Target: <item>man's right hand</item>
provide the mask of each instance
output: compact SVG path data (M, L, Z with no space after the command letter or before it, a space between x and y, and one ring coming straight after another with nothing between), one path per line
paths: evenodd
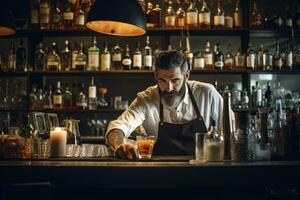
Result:
M119 145L115 151L115 156L122 159L127 159L132 160L137 159L137 152L136 147L132 144L128 143L124 143L124 144Z

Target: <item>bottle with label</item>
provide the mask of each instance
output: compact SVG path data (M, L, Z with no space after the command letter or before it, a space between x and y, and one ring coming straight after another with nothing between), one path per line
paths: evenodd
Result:
M93 37L93 46L91 46L88 50L88 69L86 70L91 71L98 71L99 69L99 53L100 51L98 47L97 48L97 44L96 37Z
M293 28L293 18L290 12L290 8L289 5L286 5L285 8L285 14L284 23L285 27L289 29Z
M136 44L136 48L133 55L133 65L132 69L135 70L141 70L142 68L142 53L140 48L140 44L138 41Z
M75 65L75 61L77 56L79 52L79 47L77 41L76 43L75 41L74 46L72 53L72 60L71 64L72 62L72 66L71 70L76 70Z
M143 66L145 70L152 70L152 62L153 58L152 53L152 48L150 46L150 39L148 35L146 38L146 45L143 49Z
M256 54L254 50L252 48L252 44L250 43L249 42L248 46L246 58L246 69L250 69L252 70L256 69Z
M239 47L235 56L235 58L234 65L235 63L235 68L240 70L245 68L245 57L241 52Z
M112 69L115 70L121 70L123 69L122 60L123 49L120 47L118 43L115 43L117 44L113 47L112 52Z
M86 70L87 60L87 56L84 54L83 49L83 45L82 42L80 45L80 49L77 56L76 55L75 64L75 70L80 71L84 71Z
M60 1L59 0L55 0L57 1L54 1L54 3L52 7L51 22L51 29L58 30L64 29L63 28L63 23L62 18L63 20L61 9L62 6Z
M266 52L266 57L267 55L266 62L266 70L270 70L273 69L273 53L267 49Z
M73 96L72 92L71 92L69 87L67 83L65 86L65 90L62 96L63 104L64 105L62 105L64 109L71 109L73 105L72 106L73 102Z
M259 50L258 48L257 63L257 69L260 70L266 70L267 64L267 55L265 49L264 50L263 44L261 44Z
M220 45L218 42L216 45L215 43L214 50L214 69L218 70L222 70L224 66L224 57L221 51L220 50Z
M241 28L242 26L242 11L240 7L240 0L236 0L236 2L234 14L234 28Z
M193 70L204 70L205 66L205 60L204 55L201 51L200 49L199 51L195 53L194 59Z
M80 2L79 9L76 14L75 21L75 25L76 29L84 29L85 27L85 20L86 22L85 16L85 12L82 6L83 6L82 1L82 0Z
M241 108L248 108L249 106L249 100L248 91L244 88L242 92L241 103Z
M69 42L67 39L65 42L65 46L61 53L61 70L66 71L70 71L71 67L72 56L71 52L69 48Z
M295 64L296 66L300 66L300 43L296 46L298 46L296 51L295 52Z
M57 47L55 42L53 42L52 45L52 49L48 55L47 58L47 70L50 71L60 71L61 69L61 61L60 57L57 53L56 51Z
M16 71L16 55L15 46L13 42L11 43L11 47L8 54L7 65L7 70L10 71Z
M155 18L154 16L155 21L154 19L155 25L153 26L158 27L162 27L162 9L161 9L159 4L156 4L154 9L155 13Z
M46 54L44 50L43 49L43 43L40 42L37 47L37 49L34 54L34 71L44 71L46 68Z
M187 62L188 68L188 70L192 70L193 68L193 53L191 51L189 38L187 35L186 40L186 49L184 53L184 56Z
M166 12L165 10L165 15L164 20L165 18L164 22L165 20L165 27L175 27L175 22L176 14L174 9L172 5L173 4L172 1L168 1L168 6Z
M74 19L74 6L72 2L73 1L66 0L68 1L65 1L64 9L63 14L63 19L64 27L65 29L69 29L73 27L74 23L73 25Z
M255 1L253 1L253 8L250 19L250 23L251 27L261 27L262 25L262 18L260 14L259 14L257 9L257 5Z
M295 29L300 29L300 3L298 3L297 6L297 10L293 18L293 22Z
M88 88L88 109L91 110L96 110L97 108L97 88L94 82L94 77L92 77L91 80L91 82Z
M260 85L258 81L256 81L256 86L254 91L253 92L253 101L252 99L253 103L252 101L254 107L261 107L263 106L263 102L262 87L261 89Z
M156 14L153 8L153 4L150 2L147 3L147 7L146 16L147 22L146 24L147 28L151 28L155 27L155 14Z
M57 83L57 87L53 94L53 108L56 109L62 109L63 107L62 108L63 104L62 94L61 87L61 83L59 80Z
M205 44L205 50L204 54L205 62L205 70L212 70L213 68L213 55L211 50L211 46L209 41L206 41Z
M281 70L283 65L283 61L281 55L278 41L276 44L276 48L274 56L274 64L273 68L276 70Z
M268 108L272 108L273 106L273 102L274 104L273 99L273 95L271 90L271 86L270 82L267 82L267 89L264 96L265 101L264 105Z
M31 29L38 29L39 27L39 14L40 4L39 0L31 0L31 21L30 19L31 25Z
M84 91L84 83L81 83L79 87L80 87L79 91L76 98L76 108L81 110L85 110L87 107L87 99L86 95Z
M49 29L50 27L50 5L48 0L41 0L40 4L39 13L40 18L39 19L40 25L40 29Z
M214 17L214 27L217 28L223 28L225 25L225 15L221 2L221 0L218 0L217 9L216 15Z
M126 43L125 48L124 54L122 62L123 70L131 70L132 61L131 58L130 53L129 44L127 44Z
M197 28L198 26L198 9L197 9L195 4L195 0L190 0L190 3L186 13L186 23L188 27L193 28Z
M232 45L228 44L227 49L227 51L224 63L224 69L227 70L232 70L234 65L234 59L232 53L231 46Z
M294 59L293 55L293 52L290 47L289 44L290 43L287 43L287 47L285 53L285 68L289 70L291 70L293 67L293 57Z
M183 28L185 27L186 15L186 14L179 1L178 4L178 8L176 12L176 27L179 28Z
M23 44L23 40L21 37L19 45L16 51L16 70L19 71L27 71L27 56L26 49Z
M204 157L204 161L210 162L213 161L223 161L224 151L224 139L220 132L218 130L216 125L216 121L213 119L211 123L211 127L210 129L204 137L204 147L203 151Z
M229 88L228 90L228 86L226 86L223 93L223 97L224 101L223 102L223 107L222 126L222 135L224 138L224 160L231 160L231 136L233 133L233 128L231 110L231 94Z
M207 5L206 0L203 0L202 2L202 6L199 12L199 27L202 28L210 28L211 26L211 12L208 6Z
M101 71L110 71L111 69L111 55L108 49L108 44L109 43L105 42L103 52L101 54Z

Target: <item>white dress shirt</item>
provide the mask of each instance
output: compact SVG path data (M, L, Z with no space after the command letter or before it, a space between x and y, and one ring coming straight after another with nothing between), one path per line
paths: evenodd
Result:
M153 135L157 138L159 122L160 121L159 112L160 98L157 85L146 88L146 90L139 92L135 100L131 104L126 111L123 112L117 119L110 122L106 133L113 129L121 129L127 138L138 126L143 125L147 135ZM209 128L210 122L210 117L213 117L216 121L218 127L220 128L223 108L223 98L211 84L195 81L186 81L190 87L207 128ZM164 105L164 117L163 121L165 122L177 124L183 124L196 118L197 116L192 104L192 102L186 85L186 90L184 98L180 103L177 108L175 108Z

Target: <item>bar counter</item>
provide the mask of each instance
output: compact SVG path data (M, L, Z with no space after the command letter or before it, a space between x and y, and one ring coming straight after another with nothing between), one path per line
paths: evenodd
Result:
M0 178L2 197L6 195L12 190L23 188L28 192L28 188L34 188L35 193L39 190L35 187L42 188L40 191L46 190L51 192L53 199L59 199L72 194L78 197L79 194L86 195L98 196L100 191L103 193L114 190L135 190L139 191L148 190L172 191L171 193L173 198L179 197L179 191L187 191L200 197L212 197L212 199L218 199L215 194L216 192L223 197L227 194L233 197L248 199L244 197L260 199L265 199L266 195L271 191L277 190L296 194L300 187L300 161L278 161L256 162L239 163L229 162L218 162L212 163L190 162L191 157L155 157L149 161L126 161L113 158L83 159L42 159L20 160L0 160ZM55 195L59 193L59 197ZM259 196L251 196L255 194Z

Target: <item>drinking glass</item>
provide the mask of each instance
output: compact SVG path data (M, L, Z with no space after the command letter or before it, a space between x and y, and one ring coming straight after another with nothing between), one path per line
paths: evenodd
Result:
M147 159L145 160L151 159L155 142L155 136L137 136L137 141L136 141L138 152L139 159Z

